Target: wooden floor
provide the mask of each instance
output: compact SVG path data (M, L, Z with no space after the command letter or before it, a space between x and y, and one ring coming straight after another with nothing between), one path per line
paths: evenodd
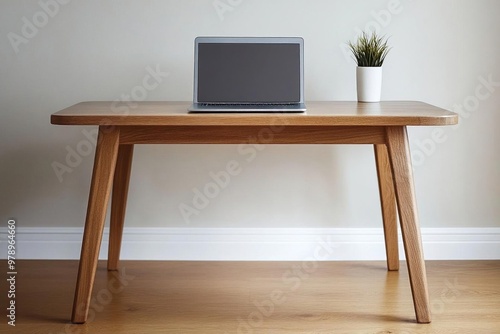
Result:
M313 263L291 262L150 262L122 261L120 273L106 271L105 262L100 262L93 294L89 322L83 326L69 324L77 269L77 261L22 261L17 264L16 300L17 310L16 328L7 325L4 313L0 326L0 333L210 333L294 333L317 334L348 333L408 334L413 333L500 333L500 261L427 261L430 296L434 321L427 325L416 324L407 272L403 262L399 272L386 272L385 262L325 262ZM4 278L1 282L1 309L6 312L6 282ZM4 260L1 267L6 268Z

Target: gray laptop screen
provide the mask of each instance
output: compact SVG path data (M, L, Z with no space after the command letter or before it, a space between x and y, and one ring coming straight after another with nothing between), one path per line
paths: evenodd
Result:
M296 103L301 100L300 83L301 66L300 61L300 44L274 43L199 43L198 48L198 102L205 103Z

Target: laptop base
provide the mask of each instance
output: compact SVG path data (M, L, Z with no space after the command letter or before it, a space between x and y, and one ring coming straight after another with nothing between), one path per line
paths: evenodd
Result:
M284 104L274 105L271 104L267 105L232 105L228 104L210 105L199 103L193 103L188 109L189 112L196 113L301 113L306 111L306 107L304 103L291 104L283 105Z

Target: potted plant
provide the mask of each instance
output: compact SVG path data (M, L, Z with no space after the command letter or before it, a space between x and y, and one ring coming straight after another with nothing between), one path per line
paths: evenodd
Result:
M372 32L369 36L364 30L357 40L355 44L349 41L348 45L353 54L354 58L358 65L356 74L357 84L357 96L359 102L379 102L381 94L382 74L382 66L387 55L390 50L386 38L377 36L376 32Z

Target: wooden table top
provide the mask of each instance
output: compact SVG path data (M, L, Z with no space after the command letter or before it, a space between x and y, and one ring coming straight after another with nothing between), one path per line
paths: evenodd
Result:
M291 126L434 126L453 125L458 123L458 114L422 102L406 101L395 101L375 103L341 102L306 102L307 113L188 113L189 102L117 102L103 101L101 102L84 102L76 104L51 115L51 123L61 125L100 125L133 126L155 125L162 126L264 126L277 124Z

